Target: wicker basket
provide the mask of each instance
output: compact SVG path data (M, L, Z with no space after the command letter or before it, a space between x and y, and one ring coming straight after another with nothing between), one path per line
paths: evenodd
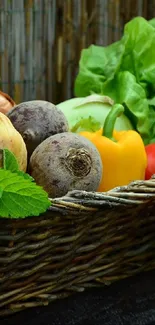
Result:
M74 191L62 198L52 200L53 204L47 213L41 216L19 220L0 219L0 317L31 307L46 305L56 299L63 298L72 294L77 291L82 291L90 287L110 284L114 281L131 276L139 272L155 268L155 177L149 181L139 181L132 183L128 186L117 188L106 193L89 193L81 191Z

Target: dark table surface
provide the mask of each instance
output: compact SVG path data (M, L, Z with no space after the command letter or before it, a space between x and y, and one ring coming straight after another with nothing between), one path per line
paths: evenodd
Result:
M114 283L110 286L98 289L91 289L79 294L75 294L71 297L53 303L46 307L31 309L18 313L4 319L0 319L0 325L151 325L155 324L155 271L153 271Z

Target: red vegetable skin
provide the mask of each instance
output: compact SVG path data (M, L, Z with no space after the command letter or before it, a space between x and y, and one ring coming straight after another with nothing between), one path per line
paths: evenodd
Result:
M145 147L145 148L147 156L147 167L145 173L145 180L149 180L152 176L154 173L155 175L155 144L150 144Z

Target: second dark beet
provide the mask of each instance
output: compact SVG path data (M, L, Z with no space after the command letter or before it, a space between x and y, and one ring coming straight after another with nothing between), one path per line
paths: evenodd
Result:
M7 115L16 129L22 136L25 142L27 149L28 153L28 157L30 157L32 153L38 145L50 136L58 133L67 132L68 130L68 124L67 120L62 111L58 109L55 105L49 102L41 100L35 100L31 101L23 102L17 105L11 110L9 111Z

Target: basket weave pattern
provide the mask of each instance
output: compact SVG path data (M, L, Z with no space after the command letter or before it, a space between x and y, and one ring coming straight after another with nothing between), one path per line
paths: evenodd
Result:
M149 181L139 181L132 183L128 186L117 188L106 193L89 193L81 191L74 191L61 198L52 200L52 205L46 214L39 217L28 218L19 220L0 219L0 316L7 315L29 307L45 305L54 300L63 298L77 291L82 291L89 287L109 284L115 281L155 267L155 179L153 178Z

